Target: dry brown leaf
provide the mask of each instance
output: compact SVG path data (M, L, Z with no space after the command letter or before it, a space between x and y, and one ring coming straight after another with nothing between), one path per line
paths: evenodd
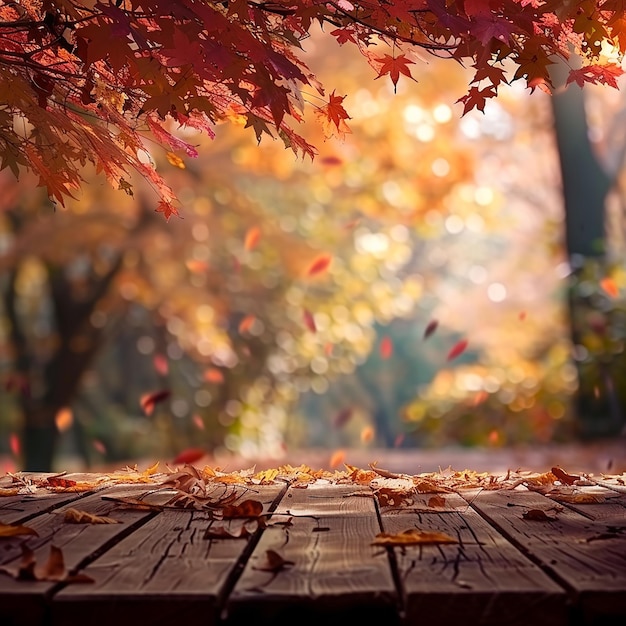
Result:
M423 531L415 528L411 528L402 532L394 534L384 533L378 533L371 545L390 546L426 545L449 544L458 543L458 540L444 533L436 531Z
M121 523L121 522L112 518L103 516L99 516L83 511L72 508L65 510L64 521L68 523L83 524L112 524Z
M29 527L20 525L6 525L0 522L0 537L11 537L23 535L31 535L38 536L38 533L33 529Z
M221 511L224 518L250 518L259 517L263 512L263 504L257 500L247 499L238 504L225 506Z
M18 495L19 491L19 487L14 487L12 488L0 488L0 497L5 497Z
M44 581L74 583L88 583L95 582L91 578L83 574L72 575L66 570L62 550L54 545L50 545L50 553L46 563L42 566L37 566L34 552L24 544L22 544L22 556L20 564L17 568L4 567L0 568L0 572L7 574L21 581Z
M278 469L266 469L268 470L261 471L257 473L253 476L253 480L258 482L260 484L272 484L275 480L279 473Z
M551 472L557 477L559 481L566 484L571 485L582 478L578 475L572 475L566 472L559 467L552 467Z
M430 497L427 503L428 507L433 508L445 508L446 504L446 500L443 496L435 495Z
M260 520L251 520L253 521L248 521L243 524L236 525L231 523L221 524L213 523L206 531L204 537L206 539L238 539L250 537L260 526Z
M522 517L527 520L536 521L556 521L557 517L548 516L545 510L539 509L531 509L523 513Z
M261 571L266 571L276 573L285 568L294 565L294 562L283 558L279 553L270 549L266 550L265 559L259 566L253 566L253 569Z

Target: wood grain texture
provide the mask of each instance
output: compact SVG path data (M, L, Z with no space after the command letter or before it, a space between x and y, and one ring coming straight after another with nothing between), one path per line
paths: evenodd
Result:
M439 494L445 501L444 507L429 508L430 495L416 495L415 505L419 512L403 513L401 509L383 509L381 516L385 532L398 533L411 528L445 533L457 540L459 544L394 547L406 604L407 623L417 623L423 615L428 615L428 626L451 624L512 625L558 626L567 623L566 593L536 566L491 527L457 494Z
M56 626L73 624L74 616L79 613L85 616L91 626L136 626L143 624L170 626L179 621L188 626L200 625L209 626L217 621L220 594L248 543L247 539L205 539L207 528L215 524L209 511L202 511L166 509L108 551L84 569L84 573L95 579L95 585L74 585L66 587L55 596L52 608L52 623ZM285 486L264 486L245 493L245 498L253 498L262 502L266 513ZM234 527L242 524L241 519L222 523Z
M394 624L397 620L397 597L387 554L370 544L380 528L373 499L354 494L371 494L371 490L358 487L321 484L302 489L291 488L276 512L291 516L291 525L270 526L263 535L228 601L227 612L229 624L325 624L368 623ZM278 571L262 571L268 550L274 550L290 563Z
M473 499L472 506L494 526L553 577L570 590L573 618L583 624L622 624L626 614L626 542L625 525L616 530L612 522L606 525L600 514L598 522L537 493L514 491L484 491ZM532 510L542 510L555 519L552 521L537 521L524 518L524 514ZM606 506L614 505L608 501Z
M16 568L21 557L21 545L24 541L28 547L33 550L38 563L46 563L52 543L63 551L65 565L68 570L75 570L86 560L93 557L94 553L114 541L119 536L128 533L135 525L153 516L153 512L122 509L116 504L102 499L103 491L74 501L50 512L45 512L30 520L27 525L37 531L38 535L5 539L0 544L0 565ZM59 585L53 582L21 582L5 574L0 574L0 624L27 626L42 624L49 614L49 596ZM122 523L109 525L69 524L64 521L64 510L75 508L94 514L116 518ZM149 490L143 486L118 486L106 490L106 494L117 497L137 497ZM152 501L160 499L164 502L172 496L168 494L153 494Z

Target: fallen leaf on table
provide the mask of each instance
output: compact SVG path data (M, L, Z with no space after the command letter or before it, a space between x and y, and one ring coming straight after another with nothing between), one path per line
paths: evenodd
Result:
M224 518L250 518L259 517L263 512L263 505L260 501L249 499L247 499L237 505L230 505L223 507L222 514Z
M76 486L77 482L73 480L60 477L61 476L55 476L45 479L48 486L53 487L64 488L62 489L70 488Z
M229 524L225 525L219 524L213 524L207 528L204 537L206 539L240 539L250 537L259 527L259 520L252 520L240 525Z
M34 552L22 543L22 556L20 564L17 568L1 567L0 572L11 576L20 581L44 581L74 583L88 583L95 582L91 578L83 574L72 575L66 570L62 550L54 545L50 545L50 553L46 563L42 566L37 566Z
M551 472L562 482L566 484L571 485L582 478L578 475L572 475L566 472L559 467L552 467Z
M418 529L412 528L396 534L382 533L377 534L371 545L390 546L425 545L455 544L459 541L444 533L436 531L423 531Z
M0 497L5 497L18 495L19 491L19 487L13 487L11 488L0 488Z
M559 502L574 504L595 504L604 502L605 498L602 494L584 493L551 493L545 494L550 498Z
M38 536L38 533L33 529L29 527L20 525L7 525L0 522L0 537L10 537L24 535L31 535Z
M285 559L276 551L270 549L266 550L265 561L258 566L253 566L254 570L273 572L275 573L289 566L295 565L294 562Z
M547 515L545 511L540 509L531 509L523 513L522 517L527 520L536 521L556 521L557 518Z
M83 511L72 508L65 510L64 521L68 523L83 524L113 524L120 523L122 522L109 517L99 516Z
M446 504L446 500L443 496L435 495L430 497L427 504L431 508L445 508Z

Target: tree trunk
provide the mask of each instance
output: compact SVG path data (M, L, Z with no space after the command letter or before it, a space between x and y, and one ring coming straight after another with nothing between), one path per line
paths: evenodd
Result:
M595 281L602 277L605 266L605 204L614 180L602 169L593 151L589 137L582 90L574 84L552 97L555 133L560 162L565 210L565 243L572 269L568 294L568 301L571 337L579 376L579 384L575 405L580 435L584 438L613 435L619 432L622 420L621 411L612 379L613 354L599 359L588 356L578 347L583 345L583 337L594 331L590 326L590 314L594 309L595 298L582 294L578 288L584 274L592 264L597 268Z

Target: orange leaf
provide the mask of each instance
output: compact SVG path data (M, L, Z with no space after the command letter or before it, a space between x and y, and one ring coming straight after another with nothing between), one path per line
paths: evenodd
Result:
M520 321L524 321L526 319L527 315L528 314L524 311L521 311L518 315L518 317Z
M239 334L243 334L249 331L253 326L256 319L255 315L249 314L242 319L239 325L238 330Z
M244 243L244 248L246 251L250 251L255 248L259 241L261 234L261 230L257 227L250 227L246 233Z
M438 495L434 495L429 498L427 505L431 508L445 508L446 504L445 497Z
M328 268L332 260L332 256L327 254L318 257L312 262L307 271L307 275L310 276L316 275L325 272Z
M201 416L197 414L194 414L192 419L194 424L199 430L203 430L205 429L205 425L203 420Z
M22 535L31 535L38 536L38 533L33 529L29 527L20 525L8 525L0 523L0 537L10 537Z
M450 350L447 356L447 360L450 361L456 358L462 354L466 350L468 343L468 341L464 339L456 343Z
M425 545L454 544L459 542L445 533L434 531L424 531L414 528L412 528L396 534L382 533L377 534L371 545L390 546Z
M76 486L76 481L69 479L63 478L59 476L53 476L46 479L47 486L55 488L59 488L66 489L71 488Z
M263 512L263 505L260 501L249 499L247 499L237 505L229 505L224 507L221 512L224 518L248 518L259 517Z
M608 295L612 298L617 298L619 295L619 288L617 284L613 278L609 277L605 277L600 280L600 285L607 295Z
M389 73L390 77L394 86L394 93L401 73L402 74L412 79L411 71L407 65L415 63L402 54L401 54L394 58L386 53L383 57L375 58L375 61L381 64L381 65L377 79Z
M336 468L344 462L346 455L345 450L338 450L334 451L330 458L329 462L329 466L332 470Z
M209 264L205 261L194 259L189 259L184 263L189 271L195 274L200 274L206 272L209 268Z
M216 384L220 384L224 382L224 376L222 372L217 368L212 367L207 369L204 373L203 377L205 381Z
M167 152L166 157L169 163L173 166L180 169L185 169L185 164L182 158L178 156L172 152Z
M373 427L369 426L365 426L361 431L360 438L363 443L368 443L373 440L375 435L375 431Z
M156 404L165 400L170 397L172 391L166 390L162 390L142 395L140 399L140 405L146 415L149 416L153 413Z
M70 428L73 422L73 413L70 407L64 407L58 411L55 417L55 423L57 428L59 432L64 432Z
M386 336L381 339L379 349L381 358L385 360L389 358L393 352L393 343L390 337Z
M199 448L188 448L179 453L174 459L173 462L174 465L181 464L192 464L196 462L202 458L207 454L206 450Z

